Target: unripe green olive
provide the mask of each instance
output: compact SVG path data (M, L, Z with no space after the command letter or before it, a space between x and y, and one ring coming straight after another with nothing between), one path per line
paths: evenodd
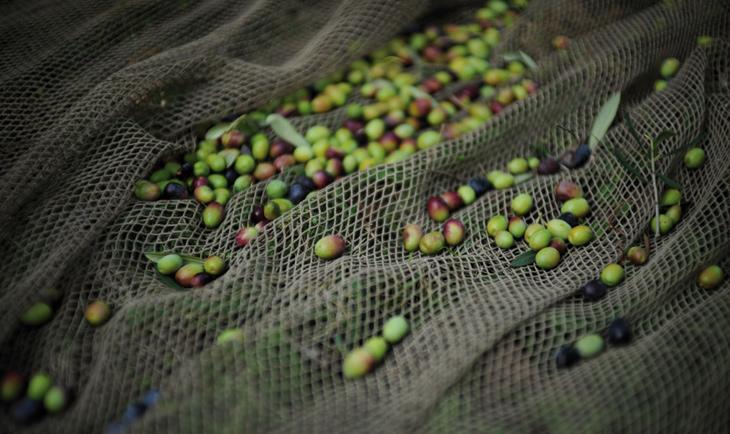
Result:
M225 267L225 261L221 257L217 256L210 256L206 258L203 264L204 270L207 273L213 276L217 276L221 274Z
M431 255L439 253L443 250L445 242L444 235L438 231L434 231L424 235L421 239L419 244L419 248L422 253L426 255Z
M225 214L224 209L222 205L216 202L210 202L203 211L202 217L204 224L207 228L215 228L219 226L223 220Z
M43 400L45 409L51 414L56 414L62 411L66 406L68 402L68 393L62 388L58 386L52 386L46 393Z
M508 249L514 246L514 238L512 234L508 231L504 230L500 230L495 234L494 239L497 246L503 249Z
M217 336L216 341L216 345L221 345L225 344L229 342L236 342L243 343L245 336L243 330L239 328L231 328L223 331Z
M507 164L508 171L514 175L522 174L529 170L529 164L527 160L523 158L516 158L512 160Z
M161 195L161 190L159 186L155 183L147 181L142 180L135 183L135 195L138 199L143 200L150 201L159 199Z
M404 247L406 251L411 252L418 250L420 241L423 235L422 229L419 225L415 224L409 224L404 227L402 234L402 238Z
M533 206L533 200L530 194L525 193L521 193L514 197L511 202L511 209L515 214L520 216L525 215L531 211Z
M666 212L665 215L671 220L672 224L672 226L676 225L680 220L682 215L682 212L681 205L679 204L671 206Z
M564 240L568 240L569 234L572 228L568 223L563 220L559 219L553 219L547 222L547 229L551 234L554 237Z
M231 193L227 188L216 188L214 191L214 201L222 205L225 205L228 201L230 199Z
M509 232L513 235L514 238L519 239L523 237L527 229L527 225L523 219L518 217L513 217L515 218L510 218L508 228Z
M681 198L681 194L679 190L673 189L669 189L665 190L662 194L660 201L660 206L672 206L680 203Z
M508 225L507 218L501 215L497 215L499 216L494 216L489 219L487 223L487 232L490 237L494 237L498 231L502 231L507 229Z
M27 394L28 398L38 401L42 401L47 392L50 390L53 385L53 382L50 376L46 373L40 372L32 376L28 384Z
M654 84L654 90L657 92L663 91L668 85L667 81L665 80L656 80Z
M506 189L511 187L514 183L514 177L510 174L505 173L501 173L494 177L491 181L495 189Z
M581 358L589 358L593 357L597 355L603 350L604 346L604 340L600 335L596 334L591 334L584 336L577 340L574 346Z
M256 166L256 162L252 156L247 154L239 155L236 159L234 164L234 168L237 173L244 175L252 173Z
M285 197L288 191L288 184L281 180L276 179L268 182L266 186L266 193L269 198L272 199L282 198Z
M204 272L204 268L203 265L195 262L191 262L186 264L179 268L175 274L175 279L177 283L186 288L191 286L193 278L197 275Z
M710 265L702 270L698 275L697 282L700 287L704 289L712 289L716 288L721 284L724 279L724 273L722 269L717 265Z
M540 229L531 235L527 240L529 245L532 250L538 251L548 246L550 243L552 236L548 230L544 229Z
M384 324L383 329L382 336L388 343L393 344L400 342L409 332L409 325L407 320L402 315L398 315L391 318Z
M476 200L476 193L472 187L468 185L463 185L458 188L457 193L462 200L464 205L468 205L472 203Z
M672 229L673 225L672 220L667 216L660 213L658 222L659 228L659 232L662 236L667 233ZM655 233L657 229L657 219L655 215L650 221L649 229L651 233Z
M678 59L674 58L668 58L663 61L661 66L660 71L661 76L665 78L670 78L674 76L679 69L680 63Z
M552 247L544 247L538 251L535 257L535 262L538 267L542 269L551 269L558 265L560 258L560 253L556 248Z
M568 235L568 240L571 245L576 246L580 246L584 245L588 243L592 240L594 236L593 232L590 227L583 225L578 225L571 229Z
M369 338L364 344L363 347L373 358L376 362L380 362L384 357L388 349L388 343L385 338L378 336Z
M530 169L533 170L537 169L540 163L540 160L536 157L530 157L528 160L528 164Z
M612 263L605 266L602 270L600 274L600 279L606 286L611 287L618 285L624 278L624 270L622 266L616 263Z
M564 202L561 208L561 213L569 213L573 215L577 218L581 218L586 216L590 211L590 206L585 198L580 197L568 200Z
M465 228L464 224L460 221L456 219L451 218L444 223L443 230L444 239L449 246L455 246L460 244L464 240L465 234Z
M546 228L542 225L538 223L533 223L529 225L528 225L525 231L524 236L525 240L528 241L531 236L535 233L540 230L544 229Z
M683 161L686 167L691 169L695 169L700 167L704 164L705 160L705 151L701 148L695 147L690 149L685 153Z
M183 259L180 255L174 254L169 254L161 258L157 263L157 269L161 274L166 275L175 273L179 268L183 266Z
M34 304L27 310L23 314L20 319L21 323L31 326L39 326L49 322L53 315L53 308L48 304L44 302L39 302Z

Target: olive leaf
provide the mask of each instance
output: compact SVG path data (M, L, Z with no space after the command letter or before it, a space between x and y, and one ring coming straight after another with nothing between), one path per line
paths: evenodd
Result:
M536 254L535 250L529 250L522 253L513 260L510 265L514 268L522 267L534 263Z
M266 122L279 137L297 147L302 146L311 146L308 142L285 117L275 113L270 115L266 118Z
M187 263L197 263L202 265L205 261L205 260L198 257L196 257L185 255L178 255Z
M588 144L593 151L595 148L602 140L616 116L619 106L621 98L621 92L616 92L609 97L607 101L603 104L596 117L592 126Z
M682 188L680 183L675 180L672 179L665 175L658 173L655 175L666 185L671 188L678 189L676 190L681 190Z
M637 179L643 183L648 183L648 182L639 169L634 166L624 154L616 146L612 150L613 154L617 160L626 171L632 175Z
M174 290L184 290L184 288L179 285L174 279L166 275L161 274L158 272L156 272L156 276L157 280Z
M228 168L234 165L235 162L239 154L240 154L237 149L226 149L224 150L219 152L219 155L223 156L224 159L226 163L226 167Z
M505 62L520 61L532 71L537 71L538 67L537 63L526 53L522 51L518 51L514 52L509 52L504 54L503 58Z
M637 144L641 144L642 142L641 136L638 133L628 112L624 112L624 122L626 125L627 129L631 135L637 143Z
M664 130L657 136L652 140L651 145L654 153L655 155L657 151L660 144L670 138L676 135L673 131L668 130Z
M219 139L223 134L229 130L230 124L225 123L221 123L215 125L208 130L205 135L205 139L215 141Z

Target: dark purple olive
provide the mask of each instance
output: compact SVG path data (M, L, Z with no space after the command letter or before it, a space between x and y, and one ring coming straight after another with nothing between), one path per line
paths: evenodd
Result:
M35 400L25 397L13 406L12 411L12 416L15 421L21 424L29 424L38 420L43 413L44 408L41 400Z
M567 345L562 345L558 350L556 354L556 364L558 368L566 368L571 366L575 364L580 360L580 356L577 350L573 346Z
M188 162L184 162L180 167L177 172L176 171L175 177L182 179L188 178L189 177L193 175L193 166L192 164Z
M622 318L617 318L609 325L607 333L607 338L609 343L615 345L619 345L626 344L630 342L632 338L632 334L630 324L628 321Z
M168 199L186 199L188 196L188 192L187 187L176 182L169 182L165 188L164 193L164 197Z
M256 224L261 221L265 219L263 207L260 205L255 205L252 211L250 216L250 220L251 224Z
M299 175L294 181L294 183L299 184L311 191L316 189L317 188L313 181L310 178L303 175Z
M202 287L204 286L213 280L213 276L209 274L204 272L205 273L200 273L196 275L191 279L190 286L196 288Z
M587 283L580 288L580 292L583 297L584 301L596 301L604 297L607 293L607 288L605 284L598 280L592 280Z
M467 183L475 192L477 196L480 196L493 188L491 182L484 178L478 177L470 179Z
M145 413L147 409L147 405L141 402L136 402L128 405L122 418L122 422L130 423L141 417Z
M306 198L306 196L312 191L301 184L296 183L291 185L288 194L288 198L293 204L297 204Z
M201 176L194 179L191 187L194 191L197 187L204 186L208 186L209 182L207 178L203 176Z
M537 170L538 174L547 175L557 173L560 169L560 165L554 158L548 157L540 161Z
M293 153L293 146L289 143L281 139L275 139L270 146L269 156L274 159L284 154L289 154Z
M349 130L352 134L354 134L359 131L361 131L364 127L364 123L358 120L348 119L344 122L343 126Z
M572 167L576 168L581 167L587 162L591 155L591 150L589 144L580 144L575 151L573 156Z
M233 185L238 177L239 175L235 170L234 168L229 168L225 171L224 176L228 182L228 185Z
M557 218L566 222L572 227L579 225L579 221L578 220L573 214L569 213L563 213Z
M247 145L242 145L240 148L240 155L251 155L251 150L249 146Z

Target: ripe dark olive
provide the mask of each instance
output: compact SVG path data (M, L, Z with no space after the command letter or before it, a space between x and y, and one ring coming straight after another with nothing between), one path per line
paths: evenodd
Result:
M250 216L250 221L253 225L265 219L264 210L262 206L261 205L258 205L254 206Z
M176 173L175 175L177 178L184 179L189 177L193 175L193 166L192 164L188 162L184 162L180 167Z
M194 191L197 187L204 186L209 186L209 182L207 178L204 176L199 176L193 180L191 187Z
M547 175L557 173L560 169L560 165L554 158L548 157L540 161L537 170L538 174Z
M332 178L330 174L329 174L323 170L321 170L314 173L312 177L312 180L317 189L321 189L325 187L332 182Z
M204 286L213 280L213 276L207 273L203 272L196 275L192 278L190 282L190 286L197 288Z
M229 168L224 172L224 176L228 182L228 185L233 185L238 177L239 177L239 174L233 168Z
M469 180L467 183L475 192L477 196L480 196L493 188L491 182L484 178L478 177Z
M290 187L288 194L288 198L292 203L297 204L304 200L311 191L306 187L300 184L296 183Z
M296 178L294 182L301 185L305 187L311 191L316 189L317 188L313 181L309 178L303 175L301 175Z
M269 153L270 158L275 159L280 156L286 154L291 154L294 150L292 145L285 141L277 138L271 143Z
M580 360L580 356L575 348L569 345L562 345L558 350L556 354L556 364L558 368L566 368L574 365Z
M566 222L572 227L579 225L579 221L578 220L573 214L569 213L562 213L558 218Z
M578 146L573 154L573 158L569 167L576 168L582 167L588 160L591 155L591 150L588 144L583 143Z
M628 321L622 318L616 318L609 326L607 332L607 339L610 344L617 345L626 344L630 342L632 338L632 334L630 324Z
M164 193L164 197L168 199L186 199L188 196L188 191L186 186L179 184L175 182L169 182L165 188Z
M458 209L463 205L463 201L461 197L458 193L459 192L451 191L440 194L441 199L446 203L449 210L454 210Z
M601 281L597 280L592 280L587 283L582 287L580 288L580 292L583 297L584 301L596 301L602 298L606 295L607 291L607 287Z
M12 416L15 421L21 424L29 424L37 420L43 413L43 405L41 400L35 400L26 397L13 406L12 411Z

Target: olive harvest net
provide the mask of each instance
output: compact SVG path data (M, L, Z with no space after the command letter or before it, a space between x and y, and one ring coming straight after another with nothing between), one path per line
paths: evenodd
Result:
M237 249L231 241L264 196L264 182L231 197L222 226L210 231L199 222L202 205L192 199L145 202L134 199L134 182L147 176L159 160L193 150L192 131L233 113L243 113L307 85L384 44L411 23L426 18L444 20L474 10L484 2L356 0L308 1L17 0L0 5L0 265L0 370L44 371L76 392L67 411L22 428L0 410L0 432L100 432L150 388L159 388L162 398L127 431L183 433L286 432L452 433L727 432L730 414L730 282L708 292L694 283L699 269L713 261L730 270L730 8L725 1L533 0L505 34L495 55L521 49L537 61L538 93L513 105L479 129L413 155L406 160L351 174L317 192L276 220L247 248ZM456 214L468 228L465 243L439 256L412 255L401 248L401 228L410 222L437 229L423 208L427 197L451 189L462 179L485 173L545 142L553 155L578 144L565 127L587 136L600 107L614 92L623 92L619 117L583 168L534 178L510 190L493 190ZM626 280L600 301L586 304L575 291L642 236L656 204L653 186L630 175L611 149L639 159L643 151L628 131L622 114L629 112L639 134L653 137L668 129L676 134L658 146L663 153L706 133L701 144L708 158L702 169L690 171L666 158L657 163L683 185L682 197L690 203L676 229L651 241L651 258L644 267L626 266ZM554 270L509 266L521 249L498 250L484 231L487 218L504 211L516 190L531 193L542 216L559 215L552 188L562 178L581 184L593 209L587 220L598 236L590 245L570 251ZM159 281L145 251L226 256L229 270L204 288L175 291ZM342 378L342 355L379 331L386 319L401 314L409 319L411 332L373 373L357 381ZM634 342L567 369L555 368L555 349L584 334L601 331L618 315L633 322ZM37 329L23 328L17 320L45 288L58 287L64 297L51 323ZM349 245L344 256L331 262L318 259L311 248L321 236L340 233ZM114 314L105 326L92 329L84 321L84 306L101 297L113 306ZM654 93L650 77L669 56L680 58L682 68L663 91ZM343 111L292 120L301 129L316 122L338 127ZM217 347L216 335L233 326L244 330L245 340ZM554 51L550 41L559 34L571 38L568 50ZM697 46L698 35L713 36L710 46Z

